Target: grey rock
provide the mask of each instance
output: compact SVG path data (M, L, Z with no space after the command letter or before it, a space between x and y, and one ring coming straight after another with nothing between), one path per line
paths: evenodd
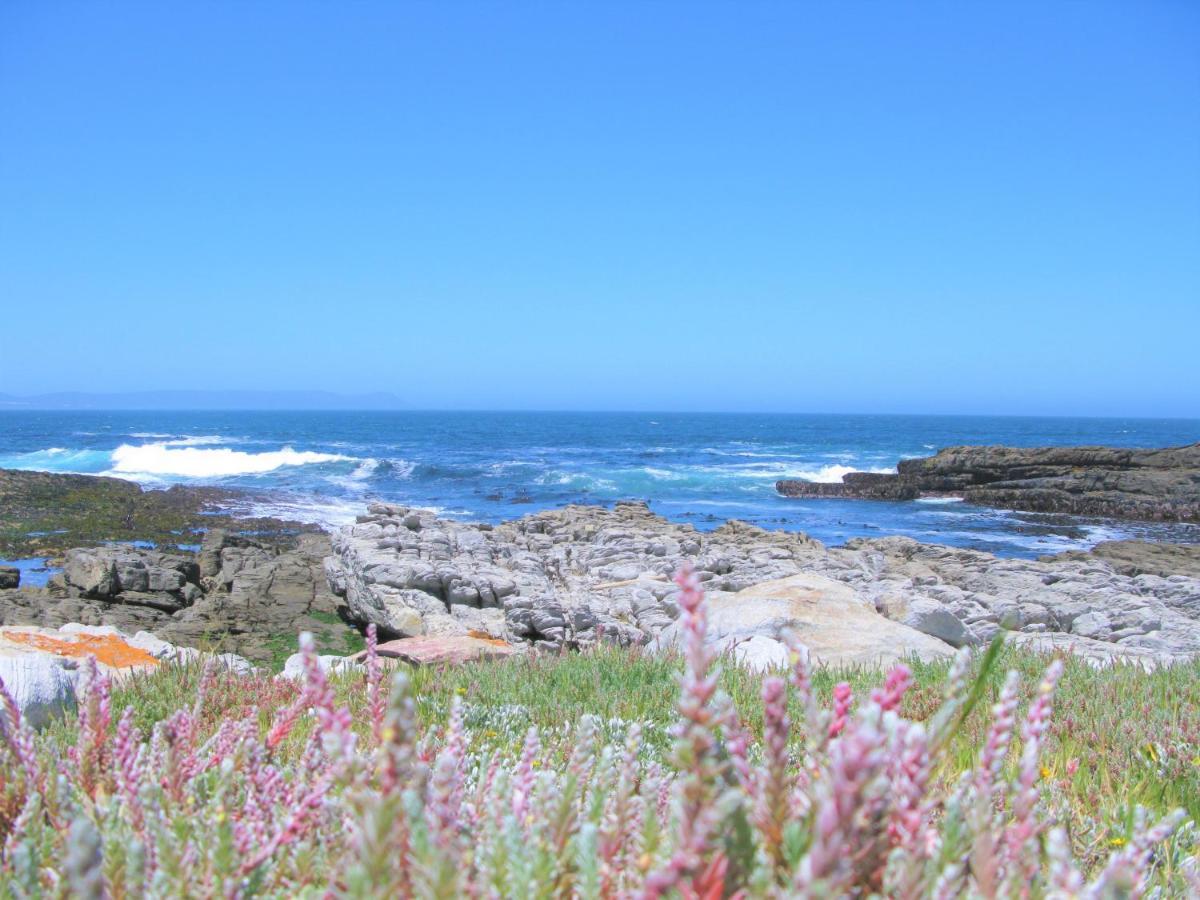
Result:
M347 657L326 654L317 655L318 668L323 673L334 673L354 668L357 664ZM298 652L288 657L282 670L277 677L290 680L301 680L305 679L304 656Z
M906 611L901 615L892 617L897 621L925 634L938 638L953 647L961 647L975 643L976 639L967 626L945 605L929 599L916 598L908 602Z
M203 647L244 657L255 663L275 663L279 636L292 636L303 630L314 632L324 648L343 652L358 643L357 629L341 621L346 602L328 590L324 561L331 555L328 535L303 532L288 542L261 544L249 537L215 530L205 535L199 559L118 545L69 550L60 584L51 592L36 589L0 590L0 625L29 625L58 627L68 623L114 627L126 633L146 631L178 647ZM420 615L411 613L409 624L420 626ZM127 585L144 585L144 590L134 590ZM380 615L381 628L387 620Z
M15 702L20 713L33 728L40 729L52 719L76 707L73 672L76 662L46 653L0 652L0 680Z
M767 531L735 520L703 534L689 525L669 523L635 502L612 507L571 506L488 527L438 519L426 512L392 504L372 504L369 514L331 536L332 554L324 566L329 588L344 600L352 620L392 628L400 624L382 611L403 610L405 633L450 633L486 620L488 633L515 642L547 647L580 646L601 640L632 644L655 643L677 623L677 590L670 577L685 562L694 566L706 590L714 597L800 574L819 575L844 584L861 604L950 647L989 641L1004 628L1033 637L1096 635L1105 639L1078 645L1094 656L1097 643L1119 656L1132 641L1153 637L1142 650L1172 659L1200 651L1200 581L1187 575L1123 574L1103 559L1004 560L983 552L920 543L907 538L859 539L832 550L802 534ZM498 614L482 621L472 613L492 609ZM1096 612L1108 618L1108 631L1093 617ZM758 642L763 659L775 651ZM496 632L502 614L503 635Z
M1071 633L1087 638L1101 639L1113 633L1112 621L1106 615L1100 612L1090 612L1076 618L1072 624Z

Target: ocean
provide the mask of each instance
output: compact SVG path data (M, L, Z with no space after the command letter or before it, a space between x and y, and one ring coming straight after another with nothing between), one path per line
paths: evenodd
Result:
M610 503L622 499L644 499L659 514L709 530L734 517L771 529L800 530L834 546L859 536L906 535L920 540L980 549L1007 556L1036 556L1127 537L1200 543L1199 526L1120 522L994 510L951 501L886 502L783 499L773 488L780 477L836 482L848 471L891 472L899 461L958 444L1168 446L1200 441L1200 420L1098 419L940 416L626 413L383 412L62 412L0 411L0 467L117 476L155 489L175 484L215 484L244 491L231 508L246 515L270 514L333 526L353 520L373 498L430 508L444 516L491 523L570 503Z

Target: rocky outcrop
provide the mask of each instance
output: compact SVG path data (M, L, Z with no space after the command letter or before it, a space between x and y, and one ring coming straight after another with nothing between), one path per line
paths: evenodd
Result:
M322 565L331 548L326 534L301 533L287 546L216 528L206 533L199 554L168 554L121 545L69 550L62 574L52 579L49 590L0 591L0 624L58 626L68 623L114 627L128 633L148 631L176 645L211 648L246 656L259 663L279 665L294 648L299 631L312 631L320 648L346 654L362 645L357 631L343 621L341 600L329 592Z
M1029 644L1031 634L1044 637L1038 645L1070 648L1075 637L1094 642L1077 645L1092 659L1172 662L1200 651L1200 580L1184 575L1127 575L1100 558L1044 560L1001 559L984 552L921 543L904 537L852 540L845 547L829 551L821 565L826 573L851 585L882 612L903 620L915 603L954 614L974 640L987 640L1003 632Z
M121 546L68 550L62 574L55 583L69 595L93 599L106 599L114 602L145 605L171 612L188 607L203 595L199 585L199 566L190 558Z
M777 481L777 489L783 496L799 498L832 497L855 499L907 500L928 496L954 496L983 505L1037 512L1167 521L1200 521L1200 443L1182 447L1152 450L1098 447L1015 448L996 446L969 446L944 449L929 458L902 460L895 474L849 473L840 484L821 484L791 480Z
M20 583L20 571L17 567L0 566L0 590L9 590L18 588Z
M695 561L708 589L735 591L761 582L798 573L795 552L819 545L802 535L764 532L735 522L704 536L690 526L668 524L642 504L620 503L614 508L572 506L492 527L441 520L426 512L388 504L372 504L368 515L333 536L334 556L326 563L331 589L344 597L351 616L395 636L468 634L473 631L493 637L551 647L586 645L602 638L624 644L642 644L676 618L676 587L669 579L684 561Z
M709 533L666 521L641 504L624 503L613 508L569 506L494 527L441 520L426 512L387 504L373 504L368 515L334 535L326 569L333 591L344 598L350 616L394 636L481 634L513 642L553 648L609 640L627 644L667 643L677 614L677 589L669 577L684 563L692 564L710 597L735 614L740 602L724 598L778 580L800 575L828 578L850 593L837 595L846 616L864 610L936 641L946 649L988 641L998 634L1086 637L1089 658L1172 661L1200 651L1200 580L1184 575L1124 574L1104 559L1018 560L898 538L853 541L841 548L828 548L802 534L766 531L734 520ZM780 659L778 616L732 628L741 643L734 654L762 660ZM852 635L843 634L848 653L854 654Z

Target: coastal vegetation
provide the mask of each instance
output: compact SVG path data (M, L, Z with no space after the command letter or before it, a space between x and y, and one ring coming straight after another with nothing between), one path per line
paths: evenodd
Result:
M883 671L814 669L798 651L791 667L759 676L719 659L705 642L706 614L694 582L684 582L682 607L688 638L681 655L654 655L602 645L583 653L539 654L451 669L384 669L375 657L363 673L325 675L310 650L302 682L188 666L165 666L114 685L94 674L83 689L78 714L38 734L16 727L10 706L0 750L3 895L26 896L50 890L89 896L238 895L597 896L842 894L1031 896L1050 895L1137 896L1141 882L1180 897L1197 890L1194 820L1200 812L1200 662L1151 670L1121 664L1103 668L1001 647Z

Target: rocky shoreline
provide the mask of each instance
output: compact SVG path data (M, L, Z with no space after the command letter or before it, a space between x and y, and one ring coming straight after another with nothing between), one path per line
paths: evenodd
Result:
M334 592L344 597L351 617L393 634L482 634L551 650L605 640L656 647L673 642L677 589L669 577L683 564L691 564L723 619L712 635L722 649L741 654L752 644L752 662L767 664L783 658L784 631L821 646L820 658L835 664L887 660L911 654L932 658L1003 634L1014 643L1074 652L1103 664L1119 659L1151 665L1179 660L1200 651L1200 580L1193 574L1166 574L1172 557L1193 572L1196 548L1149 544L1157 575L1098 554L1072 554L1040 560L1001 559L984 552L921 543L907 538L859 539L832 549L802 534L768 531L733 520L710 533L667 521L640 503L619 503L614 507L570 506L491 527L439 519L424 511L388 504L372 504L368 514L334 534L327 570ZM840 648L836 639L851 640L844 626L854 622L853 647Z
M1015 644L1073 652L1096 662L1131 661L1150 667L1200 654L1200 549L1196 547L1123 541L1037 560L1014 559L900 538L860 539L832 548L801 533L770 531L733 520L709 533L665 520L641 503L561 507L494 526L441 519L424 510L375 502L357 522L329 534L289 523L214 517L206 495L176 488L174 526L201 516L209 522L194 549L147 547L93 540L61 551L62 571L46 588L0 588L0 626L109 627L130 634L142 631L175 645L239 655L277 669L294 650L298 631L310 631L327 657L349 656L361 648L365 626L375 624L384 639L421 637L431 658L461 658L473 641L484 651L502 644L519 652L583 647L600 640L660 650L677 642L674 571L690 564L711 598L713 645L758 669L784 660L788 632L808 644L818 660L835 665L879 664L912 655L931 660L1002 635ZM61 489L119 491L136 506L139 496L171 493L78 484L71 475L30 478L44 494L53 478L65 479ZM35 473L4 473L9 485ZM55 538L68 543L81 535L69 532Z
M329 536L316 525L270 518L239 518L222 511L221 504L236 495L221 489L176 486L166 490L144 490L132 482L106 477L0 470L0 558L37 557L59 572L44 588L19 584L18 570L0 571L0 625L114 627L130 635L143 630L175 644L237 654L256 662L277 667L295 648L298 631L311 631L321 652L350 653L363 645L359 629L344 617L344 603L329 591L321 567L330 550Z
M1200 522L1200 443L1179 447L1147 450L1104 447L1058 447L1029 449L997 446L967 446L942 449L933 457L901 460L895 474L855 472L844 475L841 483L830 484L780 479L775 486L782 496L794 498L836 498L902 501L928 497L956 497L975 504L1033 512L1172 522Z

